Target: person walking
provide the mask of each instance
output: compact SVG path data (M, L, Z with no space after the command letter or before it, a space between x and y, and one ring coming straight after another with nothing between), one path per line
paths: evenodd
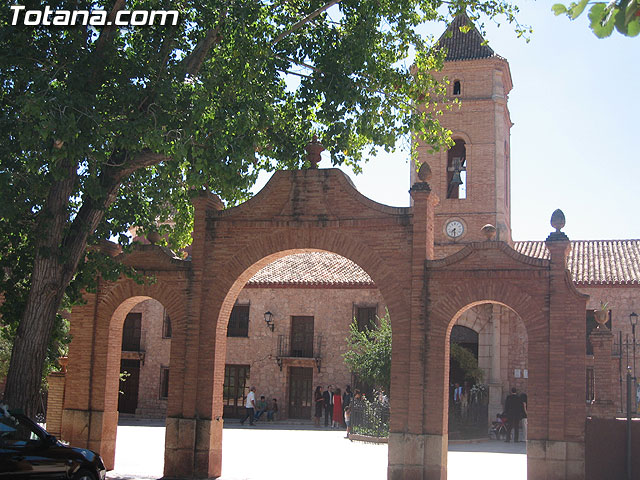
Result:
M320 427L320 420L322 416L324 407L324 401L323 394L321 390L321 386L317 386L314 395L315 412L314 415L314 423L315 427Z
M245 409L246 409L244 418L240 422L242 426L248 417L251 426L255 425L254 424L254 412L256 407L255 396L256 387L252 385L246 399L245 405Z
M505 442L510 442L511 438L511 431L514 430L514 442L519 442L519 426L523 413L523 407L521 397L517 395L517 391L515 387L512 387L510 396L509 394L505 401L505 413L507 417L507 432Z

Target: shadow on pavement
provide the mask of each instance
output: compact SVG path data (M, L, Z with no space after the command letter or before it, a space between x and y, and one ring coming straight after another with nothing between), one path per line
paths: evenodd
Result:
M253 426L245 422L244 426L238 422L240 421L229 420L225 420L224 425L224 429L250 429L273 430L292 430L325 431L346 431L346 428L333 429L328 427L320 426L322 427L315 427L312 422L306 423L292 423L288 422L284 423L277 422L255 422Z
M526 442L509 443L498 440L489 441L475 442L453 444L449 444L448 450L454 452L472 452L495 453L518 454L526 454Z

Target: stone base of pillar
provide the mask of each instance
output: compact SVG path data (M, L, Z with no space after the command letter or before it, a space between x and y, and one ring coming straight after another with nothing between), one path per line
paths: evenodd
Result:
M447 457L448 435L438 435L395 433L389 433L389 453L388 480L444 480L447 476Z
M69 443L74 446L86 448L99 453L102 458L107 470L113 470L115 461L115 448L118 419L118 411L111 412L69 409L64 409L62 413L61 439Z
M215 420L197 419L187 419L175 417L166 417L166 426L164 478L215 478L221 476L222 456L222 438L223 422L221 418Z
M581 480L585 478L585 446L583 442L573 442L542 440L529 440L527 444L527 480Z

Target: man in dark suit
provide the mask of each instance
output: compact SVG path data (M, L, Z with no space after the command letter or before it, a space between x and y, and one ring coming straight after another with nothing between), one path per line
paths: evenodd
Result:
M519 442L519 428L520 422L523 417L524 411L523 404L520 396L518 395L515 387L512 387L510 396L509 394L505 401L505 414L507 417L507 433L505 442L510 442L512 429L514 432L514 442Z
M333 411L333 388L330 384L323 393L324 405L324 421L325 427L332 425Z

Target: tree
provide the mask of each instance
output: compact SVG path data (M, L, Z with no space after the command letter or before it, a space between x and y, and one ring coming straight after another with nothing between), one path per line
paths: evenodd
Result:
M483 380L484 374L483 370L478 367L478 360L471 351L455 342L451 342L450 347L450 363L456 365L459 370L464 374L464 381L468 381L472 384L480 383Z
M349 335L347 339L348 350L343 356L344 360L351 372L364 382L382 389L386 392L390 392L392 335L390 319L388 309L383 317L377 317L377 323L360 331L356 319L350 325Z
M604 38L610 36L615 29L623 35L634 37L640 34L640 0L615 0L609 3L601 2L591 2L592 5L589 12L590 27L596 36L600 38ZM589 0L581 0L577 3L573 2L568 6L561 4L554 4L552 8L556 16L565 14L573 21L582 14L589 3Z
M126 233L131 226L148 231L171 217L173 224L160 227L173 248L189 244L192 221L191 196L203 189L217 193L230 205L245 198L260 169L297 168L305 163L302 151L314 132L331 153L332 163L351 165L357 172L364 153L378 148L393 149L397 140L413 133L435 148L447 142L447 132L436 121L444 87L428 73L442 65L443 53L430 48L416 30L422 22L444 17L436 11L445 2L451 13L467 6L472 13L505 14L512 21L515 8L503 1L456 1L300 0L281 2L249 0L133 0L52 1L47 4L54 13L60 9L106 11L110 22L123 10L179 9L177 25L117 28L113 25L64 27L23 25L24 14L4 7L0 11L0 203L0 290L6 297L0 311L5 326L14 337L4 401L34 412L47 349L59 310L80 300L82 291L94 287L97 276L112 280L126 272L93 246L116 236L125 248L131 244Z

